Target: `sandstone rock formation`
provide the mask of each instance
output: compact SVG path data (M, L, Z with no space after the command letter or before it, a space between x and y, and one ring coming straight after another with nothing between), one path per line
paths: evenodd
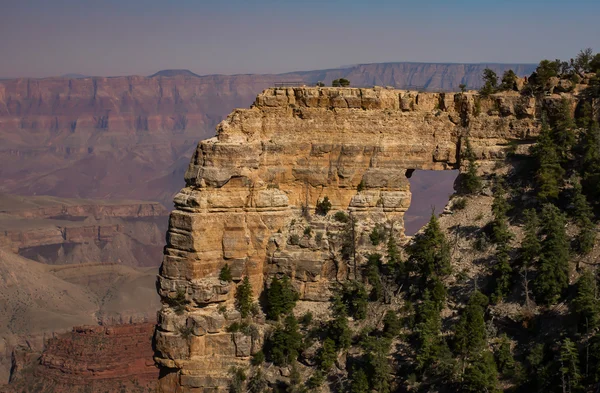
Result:
M529 144L539 133L538 115L542 109L552 112L562 98L574 101L571 95L554 95L538 100L511 92L496 94L486 98L470 93L422 93L395 89L317 88L271 88L259 95L251 108L234 110L217 128L217 136L199 143L185 176L186 186L175 198L176 210L171 213L167 244L157 286L165 304L160 312L155 338L156 360L162 370L159 388L161 392L193 392L224 391L228 382L227 371L231 365L247 364L250 356L261 348L261 316L256 317L258 333L247 335L227 332L227 326L241 318L232 305L236 285L244 275L250 278L257 296L272 275L289 275L303 302L327 301L331 284L354 276L367 251L377 250L368 240L370 231L377 226L384 227L400 240L403 236L403 216L410 203L411 195L407 178L414 169L461 169L461 153L468 137L483 171L492 169L495 159L502 158L510 142ZM333 210L348 211L350 224L314 214L316 204L327 196L333 205ZM217 274L225 264L231 267L234 283L220 281ZM349 232L354 256L344 257L344 246Z

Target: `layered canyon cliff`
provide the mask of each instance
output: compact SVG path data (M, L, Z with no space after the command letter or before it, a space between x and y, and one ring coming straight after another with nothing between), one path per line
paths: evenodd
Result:
M260 311L254 318L252 332L231 331L230 324L242 321L234 306L236 288L244 277L249 277L256 298L274 276L289 276L300 297L295 313L310 310L318 315L326 312L332 284L357 277L357 269L364 265L369 253L380 252L383 246L369 242L369 234L376 228L382 228L400 243L405 239L403 217L412 200L408 178L415 169L464 169L463 154L468 140L482 172L493 172L496 161L504 158L510 144L516 149L524 148L534 141L540 130L539 116L542 110L551 115L564 98L575 106L576 100L572 94L556 94L536 99L512 91L483 97L473 93L430 93L382 88L303 88L270 88L259 94L251 108L234 110L218 127L216 137L200 142L185 174L186 185L175 197L175 210L171 213L164 258L157 284L163 303L155 336L156 360L162 370L159 385L160 392L203 392L226 391L230 378L228 371L231 366L247 365L252 355L261 349L264 333L270 329ZM316 207L327 198L332 204L331 214L316 214ZM232 270L233 282L219 280L219 272L226 265Z
M361 65L345 68L273 75L212 75L199 77L191 73L171 72L148 77L135 76L106 78L102 77L1 80L0 88L0 192L28 195L47 195L75 198L114 198L141 199L159 201L169 208L173 196L183 183L181 179L196 142L212 135L215 126L234 108L249 106L257 93L279 81L301 81L310 85L322 80L329 85L332 79L343 77L350 79L355 86L389 85L395 87L416 86L420 89L457 89L461 82L473 88L479 87L483 64L386 63ZM532 72L532 65L490 64L499 74L510 67L520 75Z

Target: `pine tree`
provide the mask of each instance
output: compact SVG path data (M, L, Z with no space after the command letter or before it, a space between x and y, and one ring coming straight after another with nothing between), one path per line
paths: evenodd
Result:
M276 277L273 278L269 287L266 292L267 317L272 320L277 320L282 315L286 315L292 312L299 297L298 293L294 289L288 277L285 275L281 281Z
M478 353L470 364L466 368L463 377L462 387L461 391L466 392L474 392L478 393L483 392L497 392L498 376L495 362L492 354L487 349L485 351Z
M598 299L598 290L596 278L593 273L589 271L585 271L579 279L576 286L577 293L572 302L573 311L578 315L580 326L587 331L589 331L599 326L600 319L600 303Z
M289 315L285 318L283 326L275 328L268 340L265 347L268 358L275 364L278 366L287 366L296 360L302 347L302 336L298 329L299 327L296 319L293 315Z
M542 212L542 233L545 237L542 242L541 253L538 263L538 272L534 282L534 287L537 300L548 305L555 303L560 297L562 293L568 286L569 254L569 245L565 230L565 219L557 207L553 205L545 205Z
M480 191L482 187L481 180L477 173L476 156L471 146L468 138L465 138L465 149L461 156L461 160L466 158L467 162L467 172L460 175L461 177L461 187L464 194L474 194Z
M417 315L417 322L414 330L415 332L417 345L416 354L417 367L422 370L432 365L438 360L443 344L441 333L441 326L440 306L435 302L431 300L428 292L426 289L423 302L419 305Z
M510 207L507 201L503 181L499 181L496 185L494 195L494 199L492 207L494 218L492 222L492 235L493 240L496 244L496 264L494 268L495 289L493 296L494 302L498 302L508 294L510 289L511 284L512 268L510 262L510 242L514 236L508 226L508 220L507 213Z
M328 323L327 332L328 337L335 341L337 349L346 349L350 347L352 335L348 322L348 314L347 307L342 300L341 296L337 293L335 293L330 302L330 311L331 309L333 319Z
M537 171L535 176L537 192L537 198L542 202L547 202L556 200L560 192L560 187L562 184L562 180L565 172L561 165L561 157L554 140L552 136L552 132L544 116L542 119L542 128L536 144L533 148L532 151L537 163Z
M319 367L322 371L326 372L332 367L335 362L337 358L337 353L335 341L328 337L324 341L321 349L318 355L318 359Z
M225 264L221 270L220 269L219 278L222 281L228 282L232 282L233 281L233 277L230 269L228 264Z
M460 318L455 327L454 347L456 352L466 358L471 357L476 354L481 352L485 346L486 340L486 330L484 316L486 307L488 303L488 298L479 291L475 291L471 296L466 307L461 314Z
M561 164L566 164L569 159L569 155L575 144L576 139L574 131L576 127L572 114L571 106L571 101L563 98L558 109L552 131L552 138L558 155L560 159Z
M560 371L562 378L563 392L570 393L578 391L580 387L581 375L579 369L579 355L575 344L567 337L563 342L560 354L560 362L561 364Z
M525 234L521 246L520 254L523 264L528 267L535 263L541 252L541 245L538 233L540 225L539 219L535 210L529 209L524 212L524 220L525 224L524 229Z
M359 368L354 370L351 375L350 389L350 393L369 393L370 389L368 381L367 376L363 369Z
M441 229L437 218L432 214L429 222L423 232L416 235L413 241L408 247L409 261L410 265L420 273L423 279L427 280L431 277L436 276L442 278L448 275L451 271L450 258L450 246L444 234Z
M243 319L249 316L252 310L253 304L253 298L252 287L249 280L249 276L245 276L240 286L238 286L235 297L236 297L236 308L240 313Z
M507 334L503 334L500 339L500 343L496 352L496 361L499 371L505 376L510 376L513 374L515 366L515 361L511 350L511 346L510 341L506 335Z
M517 85L516 85L518 77L517 76L512 69L511 69L504 72L500 86L500 90L505 91L513 90L517 90Z
M591 200L598 201L600 200L600 127L596 121L591 121L584 132L580 142L582 152L581 154L582 160L581 167L581 171L583 191Z
M369 378L371 388L375 390L379 393L390 393L390 378L391 368L387 356L390 350L391 341L387 338L367 337L361 344L365 353L364 357L366 363L367 375Z
M596 229L593 221L594 217L592 209L586 198L583 194L581 185L579 179L574 179L572 192L573 214L575 220L580 229L579 233L576 237L576 242L577 252L582 255L590 254L594 246L596 238Z
M383 321L384 325L383 332L384 337L391 338L395 337L400 333L401 327L401 322L396 313L392 310L388 310L385 315Z
M383 298L383 286L380 273L381 263L381 255L376 253L374 254L370 254L368 258L367 264L365 268L365 276L372 288L370 295L370 299L373 301L377 301Z
M351 280L343 283L342 286L342 301L346 304L348 315L358 320L365 319L367 315L368 295L364 285L357 281Z

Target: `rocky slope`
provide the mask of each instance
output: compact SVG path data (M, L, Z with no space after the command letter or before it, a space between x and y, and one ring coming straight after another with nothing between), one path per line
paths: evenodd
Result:
M77 393L99 392L97 393L124 391L132 393L154 392L159 370L153 364L151 343L154 323L139 323L135 324L108 326L78 326L68 333L61 334L49 339L41 356L25 348L16 349L13 359L13 372L11 384L6 388L5 392L48 393L72 392Z
M41 352L44 347L45 340L54 334L69 331L74 325L89 324L115 324L154 320L159 303L155 288L155 268L134 268L112 264L47 265L30 260L0 249L0 384L8 382L12 353L15 348L24 347L35 352Z
M23 197L0 194L0 247L20 255L40 262L52 264L81 263L116 263L132 266L155 266L164 247L163 233L166 228L168 212L158 203L135 201L121 201L77 200L43 196Z
M404 214L410 204L411 196L408 178L415 169L461 169L460 156L468 137L482 171L493 171L497 160L503 157L510 142L529 144L539 133L540 125L537 117L542 109L551 114L563 97L557 94L537 100L512 92L496 94L484 99L473 93L422 93L395 89L315 88L271 88L259 95L251 109L234 110L218 127L216 137L200 142L185 175L186 185L175 198L176 210L171 213L167 244L158 282L158 290L164 302L156 333L156 361L163 370L159 384L161 392L203 392L225 390L228 382L227 370L233 365L244 365L261 346L261 334L229 333L226 327L241 317L233 308L235 288L243 276L249 276L257 296L269 278L275 275L289 275L300 296L299 309L326 310L331 283L356 277L357 266L342 256L346 234L351 232L356 264L364 265L366 254L380 250L369 242L369 233L378 225L400 241L404 238ZM332 217L315 215L315 207L327 195L335 210L349 212L351 228ZM226 264L232 268L234 284L218 280L219 271ZM259 316L255 322L259 332L266 327Z
M198 77L191 73L169 72L150 77L135 76L107 78L93 77L71 79L61 78L0 80L0 192L34 195L39 194L77 198L120 198L154 200L170 207L173 194L183 185L181 178L196 142L213 134L214 126L234 108L248 106L259 92L279 81L301 81L311 84L321 80L329 84L333 78L348 77L356 86L387 85L398 87L417 86L421 89L456 89L461 82L475 88L479 86L481 73L486 65L478 64L387 63L362 65L346 68L275 75L213 75ZM517 65L489 65L500 73L509 67L520 74L531 72L533 66Z

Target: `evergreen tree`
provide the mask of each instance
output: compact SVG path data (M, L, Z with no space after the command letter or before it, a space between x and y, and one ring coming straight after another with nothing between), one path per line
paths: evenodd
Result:
M335 341L328 337L324 341L321 349L318 355L318 359L319 367L322 371L326 372L332 367L335 362L337 358L337 354L336 345Z
M298 323L296 319L293 315L288 315L285 319L283 326L278 326L272 333L267 342L265 347L268 358L275 364L278 366L287 366L296 360L302 347L302 336L298 329Z
M541 254L538 263L538 272L534 282L534 287L537 300L548 305L555 303L560 297L562 293L568 286L568 279L569 245L565 230L565 219L557 207L553 205L545 205L542 212L542 233L545 237L541 245Z
M579 233L576 237L576 242L577 252L582 255L589 254L592 250L594 246L596 238L596 229L593 221L594 217L592 209L582 192L582 188L579 179L574 179L572 193L573 215L576 222L580 229Z
M232 282L233 281L233 277L230 269L228 264L225 264L221 270L220 269L219 278L222 281L228 282Z
M391 368L387 356L390 349L391 342L388 338L367 337L361 344L365 353L364 357L366 362L367 375L369 378L371 388L375 390L379 393L390 393L390 378Z
M368 381L367 376L363 369L359 368L354 370L351 375L350 389L350 393L370 393L370 389Z
M238 286L235 297L236 297L236 308L240 313L243 319L249 316L253 307L253 298L252 287L249 280L249 276L245 276L243 280L241 285Z
M370 295L371 300L376 301L381 300L383 296L383 286L380 273L381 263L381 255L376 253L374 254L370 254L368 258L367 264L365 268L365 275L369 283L372 287Z
M556 145L552 136L552 132L544 116L542 119L542 128L536 144L531 150L536 160L537 168L535 179L536 183L537 197L541 202L555 201L558 197L565 172L561 165L561 158Z
M512 69L511 69L504 72L500 86L500 90L505 91L513 90L517 90L517 81L518 77L517 76Z
M572 302L573 311L578 315L580 325L586 332L599 326L600 319L600 303L598 299L598 290L596 278L593 273L589 271L585 271L579 279L576 286L577 293Z
M385 315L383 321L384 325L383 332L384 337L391 338L395 337L400 333L401 327L401 322L396 313L392 310L388 310Z
M433 276L444 277L448 275L451 271L450 258L450 246L444 234L441 229L437 218L432 214L429 222L423 232L416 235L412 243L408 246L407 251L409 255L409 262L412 268L419 272L423 279L427 280Z
M510 242L513 236L508 226L508 222L507 213L510 207L507 201L503 181L499 181L496 185L494 195L494 201L492 207L494 218L492 222L492 235L493 240L496 244L496 264L494 268L495 290L493 296L494 302L498 302L509 293L512 273L512 268L510 262Z
M488 96L496 92L498 88L498 76L494 71L489 68L485 68L483 72L483 76L482 77L484 82L483 86L480 90L480 94L483 96Z
M600 128L597 122L591 121L584 132L580 142L582 152L581 155L582 156L581 171L583 191L592 201L600 201Z
M513 374L515 366L515 361L511 350L511 346L510 341L506 335L507 334L503 334L500 339L500 343L496 352L496 361L499 371L505 376L510 376Z
M463 311L458 322L455 327L454 347L456 352L466 358L470 357L481 352L484 348L486 343L486 332L484 316L486 307L488 303L488 298L479 291L475 291L471 296L466 307Z
M524 238L521 245L520 255L523 263L526 267L533 265L535 263L541 252L541 245L538 233L540 225L539 219L535 210L529 209L524 212L524 220L525 224L524 229Z
M581 378L579 367L579 355L575 344L567 337L563 342L560 354L560 362L561 364L560 371L562 378L562 382L563 392L568 393L579 391Z
M482 183L480 178L477 172L476 156L471 146L468 138L465 138L465 149L461 156L461 160L466 159L467 161L467 169L466 173L461 173L461 191L465 194L474 194L480 191L482 187Z
M277 320L280 315L285 315L291 313L299 297L298 293L294 290L288 277L285 275L281 281L276 276L272 279L271 284L266 293L267 309L267 317L272 320Z
M556 151L560 159L561 164L563 165L567 163L569 159L569 155L575 144L576 139L574 131L576 127L575 122L572 115L571 102L564 97L561 101L552 129L552 137Z
M478 393L483 392L497 392L498 376L495 362L492 354L487 349L485 351L478 353L470 364L466 368L463 377L462 387L461 391L466 392L474 392Z
M353 280L342 283L342 300L347 307L347 314L357 320L365 319L367 315L368 295L363 284Z
M330 302L330 308L333 318L328 324L327 331L328 337L335 341L337 349L346 349L350 347L352 336L348 323L348 316L347 307L342 300L341 296L337 293L335 293Z
M417 344L416 355L417 367L422 370L427 368L437 361L443 347L443 342L441 334L441 318L440 313L441 309L437 303L431 300L428 292L426 290L423 301L418 308L417 317L417 322L414 330Z

